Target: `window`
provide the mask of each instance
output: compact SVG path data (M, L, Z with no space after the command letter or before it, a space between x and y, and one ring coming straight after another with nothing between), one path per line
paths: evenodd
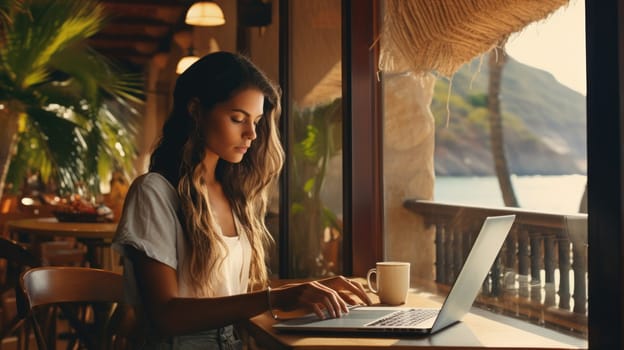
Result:
M583 339L587 339L587 215L579 212L587 178L585 75L584 48L584 2L575 1L548 18L537 28L533 25L506 41L506 56L500 51L477 58L459 68L450 79L432 74L416 75L405 65L396 64L382 73L383 95L383 138L384 260L411 261L413 287L445 293L456 276L486 215L517 213L516 223L484 285L477 304L491 310L547 326ZM554 75L567 64L571 64L580 82L565 80L569 75ZM555 65L543 66L546 59L556 59ZM557 41L545 42L555 35ZM520 211L508 207L520 206Z
M342 244L343 240L342 161L342 124L341 15L341 2L337 0L318 0L314 1L293 1L288 3L289 24L288 43L289 56L286 100L285 105L288 137L287 152L287 197L284 211L288 213L287 265L285 270L290 277L314 277L338 274L342 271Z
M586 2L587 58L587 115L588 193L589 293L591 300L588 325L591 348L621 348L624 341L621 336L622 322L622 272L622 232L624 228L622 198L623 178L620 156L622 152L622 109L620 102L622 79L619 73L623 66L618 38L624 35L618 25L623 19L618 1ZM377 1L358 1L355 7L353 1L344 0L343 22L345 39L343 52L345 117L345 144L352 148L343 152L345 188L344 205L344 240L345 253L352 253L352 258L345 254L343 272L360 276L376 261L385 258L380 250L382 246L381 207L380 175L375 162L381 163L381 156L374 151L382 148L370 126L375 124L373 113L379 104L374 93L377 65L371 53L376 47L373 43L377 37ZM362 167L362 160L369 171L359 174L352 164ZM359 123L350 122L356 114ZM286 29L282 29L280 36L285 36ZM357 158L365 154L369 157Z

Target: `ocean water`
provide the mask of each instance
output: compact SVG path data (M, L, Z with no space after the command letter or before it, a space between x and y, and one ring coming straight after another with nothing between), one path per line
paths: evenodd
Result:
M514 176L512 178L512 184L521 208L552 213L569 214L578 212L581 200L586 184L587 177L583 175L537 176ZM440 202L470 205L494 207L503 206L502 195L496 177L452 177L438 176L435 183L434 194L434 200Z

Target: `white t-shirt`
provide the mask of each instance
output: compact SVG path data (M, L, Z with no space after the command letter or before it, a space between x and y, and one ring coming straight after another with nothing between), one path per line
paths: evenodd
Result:
M128 192L125 201L123 211L112 246L124 259L124 270L126 301L133 305L141 304L137 288L134 270L131 260L127 258L126 246L130 246L145 253L149 257L171 267L177 271L179 293L180 297L198 297L189 287L189 283L179 267L183 266L187 257L182 226L178 218L179 202L178 194L172 185L161 175L157 173L147 173L135 179ZM233 215L238 235L234 237L222 236L228 248L227 256L222 264L219 273L223 282L211 297L225 296L246 293L248 284L251 249L248 239L236 215Z

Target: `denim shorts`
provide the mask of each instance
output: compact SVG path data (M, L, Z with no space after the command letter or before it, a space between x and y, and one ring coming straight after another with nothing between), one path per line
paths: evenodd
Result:
M171 337L166 339L154 340L147 340L145 344L141 349L150 350L238 350L242 350L243 346L242 341L235 336L233 326L230 325L225 327L211 330L203 331L191 334Z

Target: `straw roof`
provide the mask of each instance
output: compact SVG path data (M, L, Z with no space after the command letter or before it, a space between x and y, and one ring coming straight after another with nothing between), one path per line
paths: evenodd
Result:
M387 0L383 27L381 37L382 41L380 63L380 68L387 71L410 70L417 73L428 72L436 72L441 75L449 77L457 71L460 66L477 56L486 53L513 33L519 31L532 22L543 19L556 10L570 1L568 0Z

